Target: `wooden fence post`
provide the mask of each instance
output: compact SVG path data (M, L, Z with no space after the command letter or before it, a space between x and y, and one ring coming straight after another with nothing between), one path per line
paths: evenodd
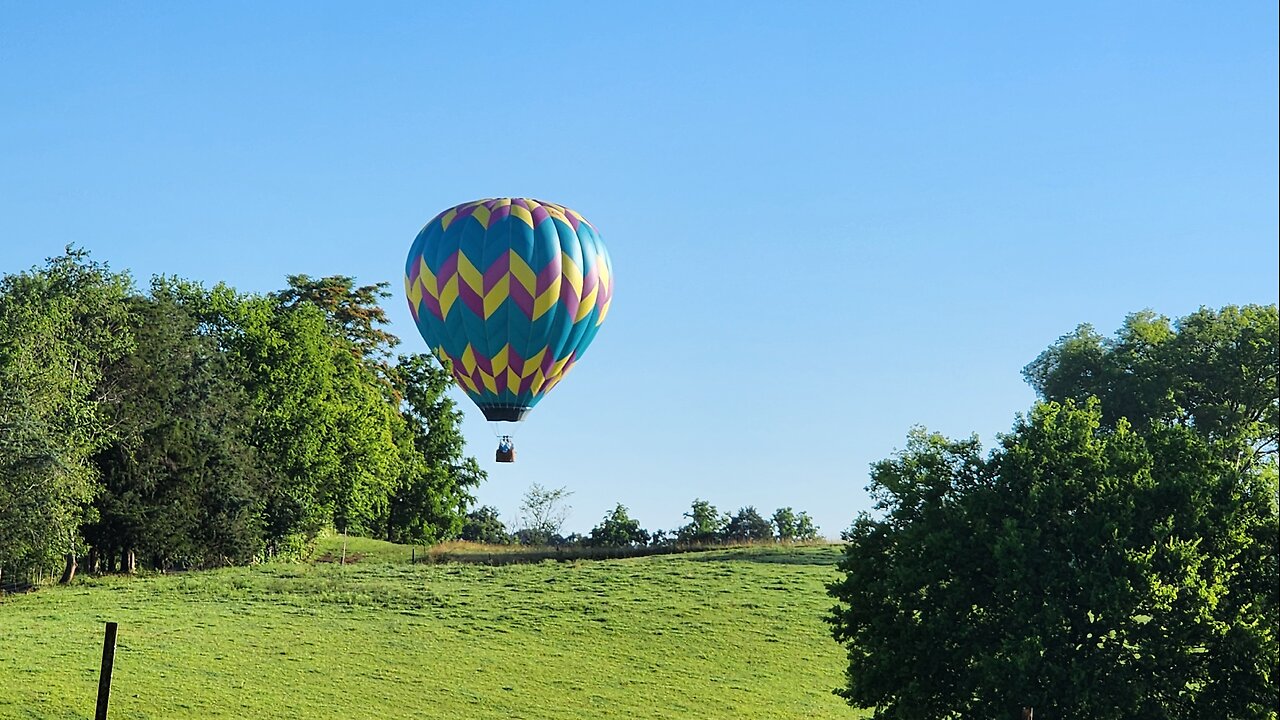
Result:
M116 646L117 622L107 622L105 631L95 720L107 720L107 715L111 681Z

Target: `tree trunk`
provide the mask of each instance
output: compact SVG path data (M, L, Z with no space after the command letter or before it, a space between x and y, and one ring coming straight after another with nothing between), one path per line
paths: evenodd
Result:
M78 567L75 552L69 552L65 554L65 564L63 573L58 584L69 584L74 578Z
M98 574L100 570L99 554L97 546L90 548L87 558L87 572L94 574Z
M131 550L122 548L120 556L120 572L133 575L136 571L136 560L135 553Z

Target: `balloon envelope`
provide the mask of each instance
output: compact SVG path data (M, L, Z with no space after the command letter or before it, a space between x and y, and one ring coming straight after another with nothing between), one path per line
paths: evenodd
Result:
M613 293L612 264L598 232L581 215L561 205L527 198L499 198L469 202L446 210L427 223L412 244L406 264L406 291L410 308L421 335L442 363L447 359L458 384L491 421L520 421L564 376L588 348L608 311Z

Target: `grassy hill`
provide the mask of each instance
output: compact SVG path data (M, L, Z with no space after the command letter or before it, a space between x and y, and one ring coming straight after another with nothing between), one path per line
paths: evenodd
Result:
M103 622L120 622L110 718L114 720L200 718L275 719L562 718L848 718L855 715L830 690L842 682L843 652L828 636L822 615L831 604L822 585L834 576L836 548L756 548L613 560L504 565L408 564L409 548L353 539L345 551L356 563L281 564L142 578L105 577L0 599L0 718L91 718L93 713ZM330 538L315 556L342 557L341 540Z

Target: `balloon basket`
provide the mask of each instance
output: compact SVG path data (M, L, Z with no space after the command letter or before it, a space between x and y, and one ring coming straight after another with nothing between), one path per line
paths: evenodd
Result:
M514 448L506 449L506 450L500 448L496 450L495 457L496 462L503 463L511 463L515 462L515 452Z

